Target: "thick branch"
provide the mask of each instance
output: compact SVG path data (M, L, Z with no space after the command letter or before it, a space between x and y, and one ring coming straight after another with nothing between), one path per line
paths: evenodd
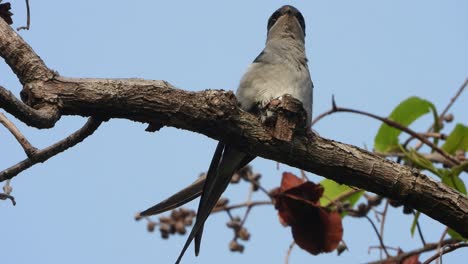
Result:
M230 92L208 90L196 93L176 89L165 81L149 81L137 79L82 79L62 78L54 75L24 41L2 21L0 21L0 55L5 59L24 85L23 98L29 105L38 109L57 109L62 115L101 116L127 119L142 122L151 123L153 127L170 126L201 133L215 139L234 144L247 153L278 161L334 180L338 182L358 187L405 203L452 228L464 236L468 237L468 198L456 191L422 174L418 171L405 167L353 146L326 139L310 133L306 135L296 135L292 143L276 139L264 129L256 117L239 109L234 95ZM0 175L0 180L4 180L16 174ZM59 151L64 149L55 148Z
M38 128L50 128L54 126L57 120L61 117L55 107L44 107L40 110L37 110L25 104L15 97L11 92L4 88L5 87L0 86L0 107L20 120L26 124Z
M2 19L0 19L0 56L4 58L6 62L17 76L22 84L35 80L46 80L53 77L54 73L49 69L47 67L39 56L35 54L31 47Z
M151 81L136 79L76 79L58 77L47 82L37 82L27 85L24 91L30 104L56 105L62 114L87 116L94 115L105 115L109 117L123 118L143 122L151 122L201 133L215 139L230 142L250 154L274 160L318 174L342 183L355 186L394 199L402 201L433 218L451 227L463 235L468 237L468 198L454 190L433 180L420 172L384 159L374 154L356 147L326 139L312 134L296 137L292 143L275 139L264 129L256 117L239 109L234 95L230 92L208 90L196 93L179 90L164 81Z

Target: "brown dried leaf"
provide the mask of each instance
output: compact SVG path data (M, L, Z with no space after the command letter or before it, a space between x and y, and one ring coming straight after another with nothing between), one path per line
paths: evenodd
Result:
M314 255L324 252L329 252L334 250L342 239L343 231L340 214L335 211L329 211L319 205L319 200L323 193L323 187L312 182L303 180L290 173L283 173L281 185L275 195L275 200L276 208L279 213L280 223L291 226L293 237L296 243L302 248Z

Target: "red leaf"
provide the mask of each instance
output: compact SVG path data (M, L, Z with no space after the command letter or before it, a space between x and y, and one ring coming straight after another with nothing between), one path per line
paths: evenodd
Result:
M284 172L282 176L282 179L280 188L280 192L283 192L292 188L296 187L300 185L305 181L300 178L299 178L293 174L288 172Z
M402 264L421 264L421 262L419 260L419 254L415 255L414 255L407 258L403 260Z
M295 242L302 248L313 254L333 251L338 245L342 238L343 232L340 214L334 211L330 212L319 206L319 200L323 193L323 186L310 182L306 182L290 173L283 173L281 186L274 195L276 208L279 212L280 222L284 225L290 225Z

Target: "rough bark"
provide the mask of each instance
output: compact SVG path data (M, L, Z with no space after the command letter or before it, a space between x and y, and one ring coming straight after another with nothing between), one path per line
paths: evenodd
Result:
M106 118L123 118L135 121L150 123L153 130L166 125L203 134L215 139L235 144L242 150L250 154L278 161L334 180L340 183L351 185L394 199L400 200L431 217L452 228L464 236L468 238L468 197L430 178L416 170L403 166L356 147L326 139L314 134L296 135L292 142L282 141L273 137L254 116L239 109L235 97L232 93L218 90L208 90L200 92L189 92L177 89L165 81L153 81L137 79L86 79L66 78L54 75L33 52L31 48L16 34L12 34L8 26L0 19L0 53L24 84L22 98L28 105L40 110L64 115L98 116ZM5 100L0 93L0 106L15 116L21 115L16 110L6 107ZM21 120L33 126L35 117L31 116Z

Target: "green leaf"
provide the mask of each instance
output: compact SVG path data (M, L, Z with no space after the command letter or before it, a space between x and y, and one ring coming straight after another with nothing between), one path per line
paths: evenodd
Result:
M459 150L468 151L468 126L466 126L462 124L457 124L453 131L450 134L442 147L442 149L451 154L454 154L456 150Z
M465 238L457 232L450 228L448 229L448 233L452 238L460 240L468 240L467 238Z
M409 151L407 151L402 147L400 145L400 150L405 154L405 158L411 162L416 166L421 169L424 169L432 172L442 178L441 171L436 168L435 167L432 162L423 156L413 149L409 149Z
M461 173L462 172L466 169L468 168L468 162L465 162L461 164L453 167L452 166L451 171L453 175L458 177Z
M324 193L320 201L320 205L324 207L330 205L331 201L336 199L340 197L347 197L343 199L342 198L341 202L347 201L352 206L357 202L364 192L365 191L361 191L354 193L355 189L343 184L339 184L332 180L328 179L323 179L320 183L324 188ZM349 194L349 196L346 195Z
M437 116L436 109L432 103L426 100L422 99L418 97L410 97L399 104L392 112L388 118L404 126L408 126L416 120L430 111L434 113L435 119ZM390 152L399 150L398 146L399 144L398 137L402 131L395 128L391 127L384 123L383 123L379 129L377 134L374 140L374 147L376 151L383 152Z
M449 186L466 195L467 193L466 187L464 183L459 177L452 174L447 174L449 175L444 175L442 178L442 182L448 186Z
M412 238L414 235L415 230L417 226L418 218L419 220L420 213L421 212L417 211L414 216L412 224L410 230Z

